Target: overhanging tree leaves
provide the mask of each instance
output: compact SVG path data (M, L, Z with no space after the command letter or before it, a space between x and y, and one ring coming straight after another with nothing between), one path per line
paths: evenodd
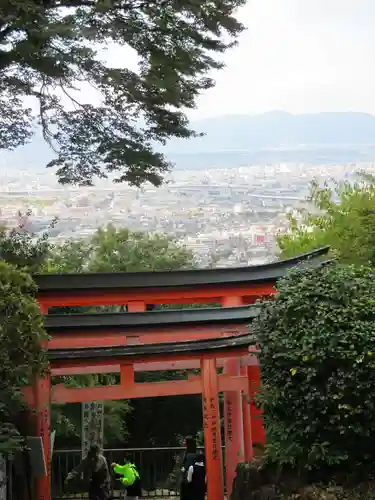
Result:
M315 269L294 270L290 275L278 283L278 294L272 301L264 303L260 316L252 325L261 347L261 364L263 387L261 394L267 438L269 458L279 465L292 465L300 469L313 469L328 472L339 465L341 472L363 471L366 465L372 466L375 456L374 433L375 385L375 274L371 268L333 264Z
M222 53L233 44L243 27L233 16L234 10L247 0L3 0L0 5L0 102L2 111L0 119L0 148L11 149L23 144L33 135L33 111L25 106L25 97L35 98L39 105L39 123L42 127L44 137L55 150L57 156L49 165L57 168L57 175L61 183L91 184L95 177L105 177L110 173L116 174L116 180L138 186L146 181L158 186L169 166L165 158L154 150L153 142L164 144L169 137L189 138L194 136L183 110L194 108L198 93L215 85L213 80L206 77L207 72L223 66L214 56ZM133 49L139 57L139 72L126 69L126 61L120 61L116 67L108 67L100 56L100 49L112 43ZM82 83L92 86L100 96L97 104L88 104L75 91ZM64 106L62 95L71 106Z

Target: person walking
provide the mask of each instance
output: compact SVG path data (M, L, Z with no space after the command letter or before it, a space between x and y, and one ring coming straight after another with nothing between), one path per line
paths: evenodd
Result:
M76 478L83 473L84 482L88 482L88 490L89 500L110 500L111 484L111 479L107 462L105 457L100 453L100 449L98 445L92 445L89 450L87 456L82 460L78 466L69 473L65 481L67 483Z
M192 488L191 483L188 482L188 473L189 469L193 464L197 456L197 447L196 440L193 436L189 436L185 438L185 453L182 462L181 466L181 470L180 495L180 500L192 500L191 493Z
M189 500L204 500L206 493L206 480L205 457L203 452L198 452L195 458L192 462L187 471L187 476L188 492Z

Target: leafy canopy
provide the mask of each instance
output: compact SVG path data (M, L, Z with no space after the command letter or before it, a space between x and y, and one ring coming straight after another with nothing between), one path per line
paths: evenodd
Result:
M53 247L50 238L49 229L55 225L56 221L54 219L47 231L38 236L30 232L22 225L10 229L5 226L0 227L0 258L18 268L30 273L37 273L44 266ZM24 215L28 216L32 214L30 210Z
M371 268L336 263L320 267L294 270L277 284L278 293L273 300L264 303L259 317L253 324L258 341L262 347L260 358L263 387L260 400L264 410L264 420L267 436L269 458L280 465L291 465L301 469L328 470L339 465L342 472L362 469L367 464L373 464L375 453L373 438L375 431L374 413L375 408L375 274Z
M68 240L61 245L55 247L48 260L47 265L48 271L56 273L75 272L129 272L171 270L179 269L193 266L194 261L193 254L185 247L179 244L172 238L163 234L155 234L133 231L123 228L118 228L109 224L105 229L99 229L90 239Z
M331 245L331 250L342 262L375 265L375 179L369 175L362 174L362 180L352 184L347 182L335 184L333 189L326 186L320 187L315 181L312 184L309 198L312 204L311 211L303 211L300 218L291 218L291 233L278 237L278 242L283 258L291 257L325 245Z
M223 66L214 56L222 53L233 44L243 27L233 16L234 10L244 4L246 0L2 0L0 7L0 104L2 112L0 118L0 148L12 149L23 144L33 135L35 118L42 127L44 137L57 154L48 166L56 167L60 183L91 184L95 177L102 178L114 172L117 181L139 186L146 181L158 186L169 166L165 158L153 150L153 142L164 144L169 137L189 138L196 134L189 128L184 109L192 109L200 92L213 86L214 81L206 76L209 71ZM126 56L110 66L103 61L103 49L113 45L130 49L139 57L138 71L128 70ZM94 90L98 97L96 104L85 102L85 89ZM38 102L39 112L37 118L25 102Z
M21 435L14 423L19 413L23 409L22 387L31 381L34 374L42 374L46 364L44 352L41 348L41 344L47 337L43 327L43 322L38 303L35 297L36 287L30 276L18 270L5 262L0 261L0 314L1 318L0 329L0 452L12 452L20 448L23 443Z

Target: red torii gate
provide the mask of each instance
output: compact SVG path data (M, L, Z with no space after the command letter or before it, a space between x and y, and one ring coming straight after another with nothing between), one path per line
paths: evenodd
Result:
M46 314L51 306L127 305L128 313L118 315L134 324L108 324L95 329L95 322L100 315L84 315L46 316L46 326L52 337L47 346L50 360L50 371L46 378L37 380L32 391L27 391L29 400L37 409L37 435L42 437L48 473L37 481L37 500L51 500L50 467L50 405L52 401L65 402L101 400L168 395L202 393L205 424L205 443L207 460L208 494L210 500L224 500L222 469L220 419L217 392L225 391L225 434L228 498L237 463L253 458L253 443L264 444L264 432L259 413L254 404L254 394L260 384L260 370L255 356L248 357L252 338L243 330L254 315L245 305L254 303L257 298L275 293L275 282L293 266L308 259L318 259L327 253L328 248L323 248L297 258L266 265L243 268L164 272L51 275L34 276L39 288L38 298L42 313ZM51 387L51 375L107 372L121 371L121 382L119 386L68 389L60 386ZM134 371L154 369L185 369L201 367L201 375L186 381L161 382L150 384L135 384ZM183 310L146 313L147 304L218 303L227 309L205 310ZM160 326L154 324L155 314L179 315L181 319L172 321L174 330L168 329L168 320ZM241 310L245 314L239 322L232 314ZM206 318L199 322L192 316L206 313ZM217 363L223 364L223 375L217 375Z

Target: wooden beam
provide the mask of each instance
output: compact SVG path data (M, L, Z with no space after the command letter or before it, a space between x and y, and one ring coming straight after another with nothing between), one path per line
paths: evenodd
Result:
M190 352L164 353L162 352L146 356L143 354L139 356L135 355L130 359L124 359L122 356L105 359L95 359L79 360L69 359L50 362L51 371L57 368L65 368L86 366L87 367L96 367L101 365L112 366L117 366L123 363L130 362L134 363L139 362L149 363L154 362L163 362L180 361L203 358L208 355L206 348L201 351ZM209 353L210 358L221 359L246 356L250 353L255 355L259 352L256 347L238 346L232 348L229 346L228 348L215 351Z
M266 296L276 294L275 285L270 283L251 285L245 283L241 285L232 285L226 288L219 286L210 286L202 290L198 290L194 287L185 287L181 289L153 289L95 290L85 290L80 293L74 290L70 290L65 292L47 293L39 292L38 299L49 307L56 306L83 306L106 305L121 305L136 301L141 301L147 304L171 304L200 303L211 303L220 302L224 296L240 296L245 298Z
M184 361L158 362L142 363L142 362L134 364L134 373L145 372L180 370L199 369L200 367L200 360L186 360ZM52 376L60 376L84 374L107 373L120 373L120 365L114 366L102 365L100 366L84 366L61 368L52 368ZM223 364L221 359L218 364L219 366Z
M102 386L83 388L67 388L62 385L55 385L52 390L52 403L66 403L128 399L154 397L160 397L193 394L200 394L202 391L202 386L200 378L194 378L190 380L160 382L124 385ZM248 381L247 377L228 377L220 374L219 378L219 391L223 392L236 390L248 391Z
M126 333L119 330L93 331L89 332L85 331L72 333L62 331L58 333L54 333L52 337L48 342L48 349L67 349L91 347L103 347L116 346L130 344L147 344L176 342L233 336L247 333L248 329L247 325L234 325L219 325L203 327L191 327L167 329L143 330L126 331Z
M200 377L193 377L189 380L131 384L127 385L100 386L80 388L68 388L61 384L56 385L52 387L52 403L67 403L116 400L153 397L160 397L181 395L196 394L202 393L202 386ZM248 381L247 377L229 377L225 375L218 375L219 391L224 392L236 390L248 392ZM26 400L29 404L33 404L33 393L28 386L24 391Z
M145 372L165 371L180 370L185 370L200 369L200 361L197 359L193 360L172 361L159 362L157 361L151 362L140 362L134 364L134 373ZM86 374L95 374L116 373L120 373L120 364L114 365L102 364L104 365L88 366L84 365L73 367L52 368L51 372L53 376L62 376ZM240 363L241 367L253 366L259 364L258 356L250 355L240 358ZM217 359L217 367L223 367L226 359Z

